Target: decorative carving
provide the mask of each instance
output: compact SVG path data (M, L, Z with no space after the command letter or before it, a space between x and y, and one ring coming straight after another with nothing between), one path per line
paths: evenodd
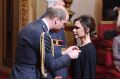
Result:
M0 20L0 33L1 31L0 36L0 71L2 71L8 73L11 71L11 67L13 66L15 59L14 61L15 57L17 43L18 35L19 30L23 27L21 26L23 26L34 19L35 17L34 11L32 10L35 10L36 6L35 7L36 0L0 0L0 12L1 10L0 15L1 13Z
M35 18L35 0L21 0L20 3L20 20L21 22L20 29L28 23L34 20Z
M20 10L21 14L20 12L21 18L21 26L23 26L27 23L29 22L29 0L21 0L20 4L21 2L20 8L21 6Z

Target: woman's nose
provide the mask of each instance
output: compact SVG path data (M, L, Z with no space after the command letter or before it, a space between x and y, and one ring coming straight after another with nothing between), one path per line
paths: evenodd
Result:
M63 0L62 5L65 6L65 2Z
M73 33L76 33L76 29L73 29Z

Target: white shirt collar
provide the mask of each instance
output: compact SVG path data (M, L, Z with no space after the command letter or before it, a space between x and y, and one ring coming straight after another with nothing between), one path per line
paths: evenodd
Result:
M47 27L48 31L48 33L50 29L48 24L46 20L44 19L46 18L41 19L43 20Z

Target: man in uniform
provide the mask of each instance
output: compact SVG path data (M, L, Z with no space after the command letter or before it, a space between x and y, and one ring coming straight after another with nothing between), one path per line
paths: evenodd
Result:
M18 44L16 50L16 54L15 63L13 67L13 69L10 76L10 79L54 79L54 75L52 73L64 67L67 67L69 64L71 59L75 59L79 57L78 56L80 51L77 46L72 46L67 49L64 51L62 52L66 53L58 58L54 58L54 55L53 42L50 35L49 34L49 30L51 30L53 29L57 31L58 30L62 28L63 28L63 24L67 22L68 18L69 20L68 14L65 8L57 6L58 7L54 7L48 8L44 17L37 20L33 22L28 24L20 31L18 40Z

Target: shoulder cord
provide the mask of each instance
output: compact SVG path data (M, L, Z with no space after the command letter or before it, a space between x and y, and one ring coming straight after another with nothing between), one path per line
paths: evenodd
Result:
M47 70L46 70L44 65L45 61L45 47L44 38L45 32L42 32L40 38L40 54L41 52L40 56L41 60L40 59L41 63L41 68L42 78L48 77L47 76ZM51 40L51 47L53 58L54 56L54 46L52 38ZM51 37L50 36L50 38L51 38Z

